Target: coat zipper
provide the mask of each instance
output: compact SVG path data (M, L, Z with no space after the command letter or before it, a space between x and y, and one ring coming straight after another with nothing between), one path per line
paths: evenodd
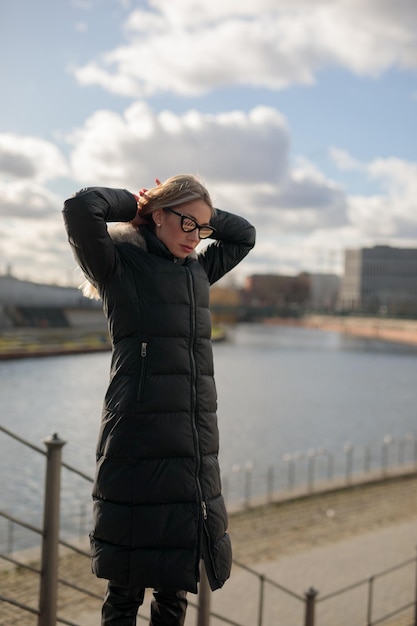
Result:
M202 490L199 477L199 473L201 465L201 461L198 431L196 425L196 367L194 353L195 333L196 323L195 318L196 310L194 292L193 278L190 270L186 268L188 283L191 305L191 313L190 326L191 328L189 353L191 365L192 377L191 415L192 419L192 424L195 446L196 457L197 463L196 476L195 476L199 494L202 511L207 514L207 508L203 498Z
M208 518L208 508L203 493L199 476L201 465L201 458L199 444L199 437L196 425L196 367L194 353L195 334L196 322L195 318L196 312L196 307L195 303L193 277L191 271L186 267L188 281L191 305L191 329L190 346L189 350L192 369L192 422L197 464L196 473L195 477L199 496L202 515L202 526L207 538L207 542L209 545L209 534L206 526L206 522ZM213 574L217 578L211 552L208 544L208 554ZM196 566L197 576L199 576L199 558ZM199 557L201 556L201 545L200 548L200 553Z
M146 369L147 349L148 343L143 341L141 344L140 356L141 358L141 366L137 398L138 401L142 401L143 395L144 384Z

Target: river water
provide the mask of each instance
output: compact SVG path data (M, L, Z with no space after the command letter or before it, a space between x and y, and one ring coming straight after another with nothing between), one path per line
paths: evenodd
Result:
M348 442L356 447L380 442L388 435L397 440L409 433L417 435L417 348L347 336L334 332L294 327L251 325L239 325L232 330L228 341L214 345L216 380L219 399L219 424L221 440L220 460L224 477L241 467L265 468L282 460L284 454L323 448L337 453ZM1 425L43 449L42 439L55 432L67 442L63 452L65 461L90 475L94 475L94 451L99 425L101 406L107 383L110 353L93 354L0 362ZM0 471L3 485L0 509L37 523L42 514L42 495L45 458L0 433ZM79 502L88 500L91 487L63 474L63 507L79 516Z

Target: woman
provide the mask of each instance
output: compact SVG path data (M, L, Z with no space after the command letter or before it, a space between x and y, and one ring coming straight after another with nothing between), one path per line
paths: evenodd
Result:
M88 292L95 291L102 300L113 345L110 380L105 398L97 450L97 471L93 489L94 509L94 530L91 535L93 573L109 581L102 612L102 625L133 626L146 586L154 589L150 624L184 624L187 590L196 594L199 577L199 562L202 557L212 590L220 588L230 575L231 547L227 529L227 516L221 491L218 450L217 406L210 335L209 287L239 263L255 244L255 230L245 219L213 208L208 192L198 179L189 175L176 176L137 196L125 190L87 187L65 202L63 214L73 252L89 283ZM197 255L195 249L200 240L208 237L215 240ZM106 222L120 222L115 227L107 229Z

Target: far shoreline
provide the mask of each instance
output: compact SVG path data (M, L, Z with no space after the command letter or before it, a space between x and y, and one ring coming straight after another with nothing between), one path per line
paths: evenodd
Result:
M105 352L111 352L111 343L107 331L102 329L85 331L74 328L55 328L22 327L14 329L9 328L4 333L0 333L0 361L22 360L23 359L78 355ZM227 340L227 331L221 326L213 324L212 342L219 342Z
M64 356L111 351L111 346L106 330L82 332L76 329L30 328L8 329L2 336L0 332L0 361L57 356ZM259 322L270 325L301 327L341 333L367 339L375 339L412 346L417 346L417 320L359 316L343 316L320 314L308 314L299 318L282 317L268 318ZM228 332L222 325L214 324L212 338L213 343L228 341Z
M353 316L343 316L320 314L308 314L300 318L270 318L264 322L268 324L295 326L338 332L368 339L377 339L390 342L400 343L417 346L417 320L379 317Z

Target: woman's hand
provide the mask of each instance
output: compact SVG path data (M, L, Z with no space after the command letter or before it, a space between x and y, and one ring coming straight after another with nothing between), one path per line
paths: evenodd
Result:
M133 220L129 221L134 227L138 227L142 224L146 223L146 220L141 217L140 212L142 208L142 204L141 199L145 196L148 189L143 187L137 194L139 195L133 194L136 200L137 204L137 212ZM156 177L155 181L158 186L161 184L160 180Z
M142 207L140 201L142 196L146 193L146 189L143 189L139 191L139 195L135 194L133 194L136 200L137 206L137 212L135 216L130 222L136 228L145 223L145 220L141 217L140 212Z

